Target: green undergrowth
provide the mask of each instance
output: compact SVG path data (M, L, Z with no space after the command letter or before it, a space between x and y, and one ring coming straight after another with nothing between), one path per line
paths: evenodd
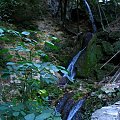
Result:
M57 45L61 41L58 38L46 35L40 31L28 30L22 29L18 30L14 25L0 22L0 27L0 62L1 66L0 70L1 80L0 109L0 119L3 120L61 120L61 115L55 111L55 105L58 100L67 92L74 92L73 100L77 101L81 99L88 94L88 97L84 105L81 110L83 120L90 120L90 117L93 111L106 105L109 105L118 100L120 96L120 90L116 89L113 93L107 93L103 92L97 84L99 84L94 80L98 77L94 76L95 73L91 75L88 79L76 79L74 83L69 82L69 83L65 88L61 88L57 87L58 79L55 74L56 72L66 74L69 72L65 68L59 65L63 60L64 62L65 56L60 61L54 57L54 54L58 55L60 49ZM82 74L88 75L96 70L97 74L101 75L101 79L106 71L98 70L103 64L97 64L99 59L100 60L103 56L102 50L101 46L95 44L96 42L96 35L88 46L87 50L87 54L84 65L84 70ZM110 64L105 66L105 69L112 69L112 64ZM107 48L105 45L103 48L104 52Z
M45 36L42 32L38 31L24 30L25 31L19 30L17 30L14 26L10 25L9 26L4 23L4 24L5 25L1 24L0 31L0 41L1 45L0 56L0 64L3 65L0 69L1 71L1 83L0 106L0 119L5 120L39 120L43 119L50 120L61 120L60 114L54 111L54 107L55 106L51 105L51 100L54 100L59 97L62 92L57 86L56 84L58 80L54 73L55 72L61 71L63 73L67 73L66 69L63 67L53 63L51 57L48 57L51 55L52 51L57 51L58 48L50 41L58 42L59 40L55 37L49 37Z

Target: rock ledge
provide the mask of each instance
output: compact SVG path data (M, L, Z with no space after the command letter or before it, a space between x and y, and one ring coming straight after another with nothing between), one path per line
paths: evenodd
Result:
M120 101L119 101L114 104L110 106L102 107L102 108L95 111L92 115L91 120L120 120Z

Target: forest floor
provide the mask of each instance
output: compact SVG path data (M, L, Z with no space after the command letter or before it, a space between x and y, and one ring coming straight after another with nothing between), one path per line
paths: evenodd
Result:
M62 26L58 21L50 17L48 17L35 22L33 23L37 24L39 30L48 38L48 36L54 36L60 39L61 40L59 44L60 47L61 45L61 48L58 53L53 53L56 58L54 59L58 59L57 65L61 65L67 68L67 66L70 61L73 57L79 50L79 41L76 41L77 37L78 36L74 35L68 34ZM103 106L105 102L108 103L108 105L111 101L114 102L114 100L112 99L118 100L119 94L117 97L112 95L110 96L101 92L101 90L98 85L95 81L90 84L88 80L89 79L80 80L82 79L77 78L75 83L73 84L68 85L64 92L71 92L71 91L76 93L75 99L80 99L87 93L91 92L91 97L89 98L88 99L84 108L83 113L85 110L84 117L90 117L91 113L93 112L93 108L88 108L91 107L91 102L95 110ZM118 17L118 19L110 24L110 30L115 31L117 30L118 32L120 29L120 20ZM89 32L88 24L83 21L81 21L80 32L86 32L88 29ZM76 28L77 25L70 24L70 27L68 24L67 27L68 29L73 31L77 33L77 29L73 29ZM7 46L7 48L10 48L12 46ZM105 101L104 103L103 98ZM108 27L107 29L109 29ZM87 30L85 30L86 28ZM54 60L53 62L55 62ZM89 116L88 114L89 112ZM91 80L92 82L92 79ZM108 98L110 99L107 99ZM56 102L56 99L55 100Z

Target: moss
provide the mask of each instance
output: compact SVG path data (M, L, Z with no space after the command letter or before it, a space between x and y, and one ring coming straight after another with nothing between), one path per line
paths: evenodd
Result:
M106 41L102 41L102 45L103 51L106 55L112 55L113 53L113 47L110 43Z
M97 39L95 35L90 42L89 42L86 53L84 59L83 64L82 62L81 68L82 72L81 70L82 74L84 74L85 76L89 76L91 72L95 66L97 62L97 52L96 39Z
M97 47L96 50L96 56L97 60L101 60L103 57L104 56L103 53L102 47L99 45L95 46Z

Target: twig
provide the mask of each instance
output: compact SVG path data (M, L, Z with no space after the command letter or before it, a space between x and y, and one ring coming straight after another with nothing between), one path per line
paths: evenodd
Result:
M120 67L120 63L114 67L113 70L112 70L105 76L111 76L112 73Z
M112 72L115 71L115 70L120 64L119 64L116 66L115 67L112 71L109 71L111 72L103 77L106 79L104 79L98 83L100 84L106 82L104 81L108 82L109 77Z
M107 62L100 67L101 70L108 62L110 62L120 51L120 49L115 55L110 58Z
M113 84L115 82L120 75L120 68L119 68L112 78L111 78L109 82L112 82L113 79Z
M115 82L120 75L120 72L119 72L115 79L112 81Z

